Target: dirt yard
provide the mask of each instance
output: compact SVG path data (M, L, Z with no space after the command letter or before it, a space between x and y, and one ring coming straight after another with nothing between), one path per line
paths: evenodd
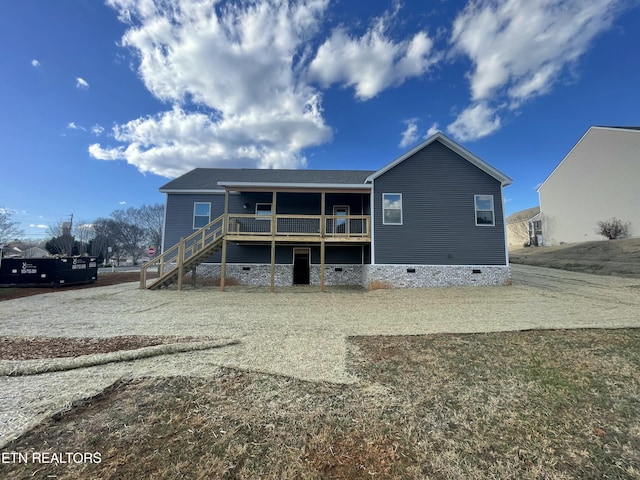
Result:
M117 272L99 273L97 281L87 284L72 285L55 287L45 286L47 287L30 287L26 288L20 287L6 287L0 288L0 301L36 295L58 291L62 291L109 286L123 283L139 281L140 272Z
M151 377L181 375L207 377L222 367L280 375L309 381L353 384L359 381L347 370L347 337L367 335L416 335L447 332L467 333L559 328L601 328L640 327L640 280L588 275L526 266L513 266L513 286L368 291L336 288L323 293L312 287L280 289L274 293L262 288L231 287L224 294L212 287L189 290L140 291L134 282L105 287L73 290L60 289L35 296L4 301L0 310L0 336L11 337L99 338L158 335L226 338L238 342L232 346L108 364L41 375L0 377L0 444L54 412L66 408L78 399L92 396L122 378Z
M138 478L224 480L340 479L415 480L482 480L493 478L506 480L629 479L638 478L640 461L640 405L637 394L640 387L640 329L578 329L477 334L446 334L411 336L369 336L348 338L347 369L360 380L355 385L303 381L294 378L225 368L211 369L206 379L186 376L123 378L96 396L73 404L68 410L45 421L4 448L8 462L0 465L1 479L56 478L69 480ZM42 463L42 455L63 457L63 462ZM23 455L24 461L12 460L12 452Z
M327 478L363 478L371 473L384 478L403 478L393 473L405 468L405 478L422 478L425 471L435 478L480 478L492 471L503 478L531 478L551 472L613 464L621 458L633 463L636 458L625 445L593 461L579 455L575 463L556 465L544 439L558 427L544 423L551 409L530 425L539 437L525 453L513 452L509 441L480 439L468 447L488 449L473 468L466 463L471 451L451 458L437 449L441 441L428 443L436 454L429 470L416 470L423 451L416 438L435 439L432 428L418 421L436 413L431 421L453 414L446 401L440 413L418 408L417 402L441 402L444 388L420 398L410 387L426 375L419 358L434 348L411 343L429 341L425 334L489 332L548 329L640 327L640 279L590 275L514 264L512 286L368 291L334 288L323 293L312 287L282 288L273 293L263 288L231 287L223 294L216 287L141 292L135 282L95 288L46 290L43 294L0 302L0 336L13 350L0 363L5 372L49 372L0 376L0 449L29 429L46 444L91 446L112 456L99 475L116 479L127 467L128 450L122 451L120 467L114 464L117 452L109 447L125 435L170 436L184 448L201 443L188 439L194 430L218 428L207 433L228 460L268 457L279 464L264 473L266 479L293 472L321 472ZM441 386L449 385L455 371L465 372L483 356L473 377L456 380L464 383L489 375L488 358L496 358L496 372L512 366L513 351L531 350L531 365L508 391L515 394L541 380L540 405L555 405L567 385L564 379L582 353L569 349L562 372L549 391L549 366L542 366L535 346L514 347L522 337L483 336L481 343L490 342L490 349L507 349L500 353L473 353L464 346L476 340L439 335L432 337L443 353L457 351L450 359L459 363L442 371ZM111 354L94 350L101 340L118 348L164 348L154 343L186 336L193 340L228 339L213 349L163 351L151 356L118 356L81 368L54 370L70 358L54 359L56 351L82 359ZM468 418L454 416L452 421L464 428L488 417L507 430L511 420L491 402L508 402L538 411L541 407L521 404L520 395L494 397L483 400L485 379L468 391L455 391L455 399L474 406ZM603 425L600 411L609 412L607 395L601 405L566 434L578 439L586 432L598 439L612 429L619 433L610 442L636 442L627 416L617 414ZM254 466L240 471L232 463L200 466L195 477L208 478L213 470L251 479ZM272 438L275 446L296 439L292 456L275 457L259 449L259 438ZM177 458L156 453L165 443L150 444L149 463L169 475ZM91 422L94 414L80 415L86 400L96 398L100 409L94 425L83 434L76 422ZM406 432L394 430L413 404L417 406ZM466 433L459 438L447 427L440 432L443 442L465 442ZM287 431L269 427L284 421L268 416L287 411ZM230 426L216 427L216 415L238 416ZM569 340L561 337L549 343L550 351L559 352ZM363 382L363 378L380 368L381 384ZM115 429L110 440L101 443L100 425ZM266 411L265 426L247 424L261 411ZM599 445L578 440L574 448L598 451ZM614 357L607 371L633 368L633 361L622 367ZM389 440L384 426L368 420L388 422L397 440ZM187 395L187 410L168 406ZM23 360L31 343L44 349ZM315 430L318 436L297 438L299 432ZM142 431L121 430L122 421ZM577 336L577 345L591 346L590 341ZM620 380L610 377L600 379L604 386ZM55 471L76 479L67 467ZM76 439L63 440L71 431L77 431ZM591 405L587 387L583 406ZM633 395L625 390L615 402ZM363 363L354 370L353 362L359 357ZM385 385L385 374L397 379ZM167 407L155 408L156 403L167 401ZM588 379L576 379L582 389ZM634 383L621 382L635 392ZM135 423L150 414L149 422ZM174 430L173 421L186 427ZM609 342L604 335L593 341ZM24 437L20 450L31 441ZM358 423L343 424L346 417ZM396 357L406 355L406 365ZM217 437L223 431L234 435ZM517 429L507 435L519 436Z

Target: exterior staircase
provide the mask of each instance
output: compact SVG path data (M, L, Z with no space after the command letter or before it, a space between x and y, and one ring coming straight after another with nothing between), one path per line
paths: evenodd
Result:
M316 243L324 247L325 242L334 243L350 242L355 243L371 242L371 219L369 215L296 215L286 214L278 215L273 213L267 217L257 214L223 214L144 265L141 271L140 282L140 289L157 289L177 282L177 288L181 289L184 275L187 271L192 270L222 248L224 239L235 242L272 242L272 249L276 241L305 243ZM220 278L222 289L224 279Z
M224 214L209 223L188 237L183 239L175 245L157 257L145 264L141 270L140 283L140 289L158 289L176 282L180 290L182 286L182 280L185 273L194 268L222 248L222 242L224 235Z

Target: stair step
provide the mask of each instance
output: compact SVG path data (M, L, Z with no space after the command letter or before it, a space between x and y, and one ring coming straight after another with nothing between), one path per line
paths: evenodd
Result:
M192 255L188 260L183 263L183 270L186 271L190 270L201 264L203 260L220 250L223 236L220 236L211 243ZM174 269L164 280L159 279L145 287L148 289L156 289L171 285L176 279L178 275L178 270Z

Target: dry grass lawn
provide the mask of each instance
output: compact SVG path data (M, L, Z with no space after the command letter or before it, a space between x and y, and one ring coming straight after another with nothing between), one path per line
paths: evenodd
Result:
M307 382L281 376L221 369L208 378L178 377L123 380L97 397L78 404L6 446L3 452L99 452L100 463L64 464L0 463L1 478L114 479L126 478L279 479L291 478L392 479L503 479L640 478L640 329L511 332L507 333L355 337L348 339L349 369L362 381L351 385Z
M636 277L640 277L640 238L632 238L607 241L595 241L554 246L519 248L509 252L511 263L563 269L572 271L604 275L612 275Z
M157 293L116 289L96 291L96 295L52 293L28 304L8 300L1 315L7 349L27 355L23 342L39 334L59 337L34 343L50 357L97 346L92 338L71 338L83 331L131 349L120 334L126 330L129 340L155 343L145 335L222 335L242 340L236 347L121 365L108 370L78 369L78 382L100 373L108 383L121 379L97 396L73 403L0 449L0 478L115 479L127 478L202 479L508 479L640 479L640 328L494 332L506 328L550 328L547 326L637 326L638 287L635 279L598 278L519 267L517 286L476 290L483 298L470 295L470 289L321 293L293 290L262 296L259 315L245 316L246 292L220 294L201 289L182 292L163 291L160 304ZM530 248L511 253L512 261L601 274L640 277L640 239L542 248ZM52 376L61 381L72 377L65 375L35 375L3 383L24 388L27 394L13 397L2 391L14 411L21 408L22 397L34 399ZM495 333L453 333L424 335L427 331L470 331L470 322ZM43 453L63 459L63 463L32 461ZM94 463L69 461L86 452ZM411 305L399 322L397 304ZM192 304L209 305L207 311L186 308ZM72 318L66 302L76 305L78 314ZM352 381L339 384L321 380L348 378ZM171 321L179 318L179 330Z

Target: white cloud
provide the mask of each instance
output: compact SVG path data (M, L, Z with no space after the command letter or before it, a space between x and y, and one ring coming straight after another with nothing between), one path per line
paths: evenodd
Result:
M441 131L439 127L439 123L437 122L436 122L432 124L432 125L427 131L427 132L424 138L426 138L425 139L430 137Z
M404 148L415 143L418 138L418 130L417 119L414 119L405 120L406 128L402 134L402 137L400 142L399 147Z
M103 134L105 129L101 125L97 124L92 127L91 128L92 133L97 136L99 136Z
M469 141L481 138L490 134L497 130L501 125L501 120L497 113L496 109L493 109L484 103L480 103L470 106L460 113L454 122L447 126L447 131L461 141Z
M76 80L76 88L81 89L88 89L89 87L89 83L84 79L80 77L77 77Z
M41 65L39 61L36 59L34 59L31 61L31 65L36 68L40 66Z
M71 122L67 124L67 129L76 130L86 131L87 130L83 127L79 125L78 126L75 122Z
M450 127L450 131L464 131L464 138L471 140L485 135L498 127L496 111L490 114L486 103L502 104L498 109L515 108L530 99L549 92L567 70L574 66L589 47L597 35L610 28L615 17L629 4L621 0L546 0L542 1L520 0L471 0L454 21L451 39L454 52L465 55L472 61L472 70L468 73L472 103Z
M93 157L99 160L118 160L125 159L123 153L123 148L119 147L113 148L114 147L102 148L99 143L96 143L89 145L88 150L89 154Z
M29 224L29 228L31 228L46 229L50 227L48 225L40 224Z
M596 35L610 27L615 16L624 4L621 0L549 0L541 1L519 0L478 0L470 3L455 20L451 40L456 50L470 57L475 68L470 75L472 99L476 101L488 98L499 89L506 87L510 97L523 99L544 93L556 82L563 69L576 61L584 54Z
M108 0L119 13L120 18L132 24L122 39L122 44L134 51L139 60L138 73L148 90L156 97L172 105L170 109L157 114L132 120L114 128L114 138L125 145L107 148L97 144L89 147L90 154L99 159L124 159L142 171L172 177L198 166L228 166L299 167L307 162L301 150L330 140L332 132L323 119L320 92L306 83L304 72L309 41L318 30L329 0L306 0L287 2L271 0L217 4L184 0L171 5L160 2L135 2L131 0ZM198 105L198 111L189 110L192 105Z
M365 100L374 97L387 88L402 84L407 78L422 76L440 57L433 52L433 42L424 31L419 32L409 40L394 41L387 33L388 24L399 11L396 5L396 11L377 19L375 23L365 34L358 38L353 37L342 27L333 31L332 36L321 45L309 67L309 77L325 87L337 83L347 86L354 87L357 99Z

